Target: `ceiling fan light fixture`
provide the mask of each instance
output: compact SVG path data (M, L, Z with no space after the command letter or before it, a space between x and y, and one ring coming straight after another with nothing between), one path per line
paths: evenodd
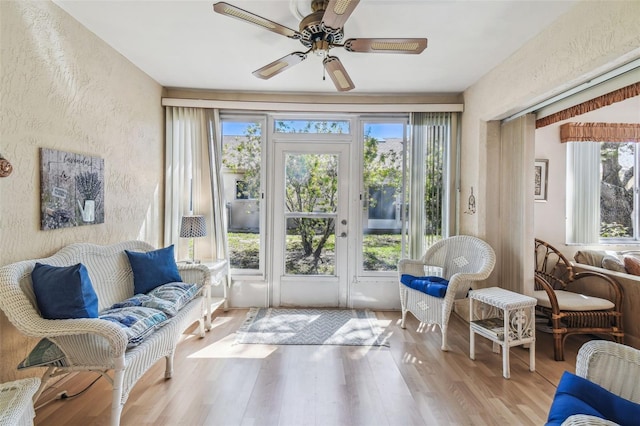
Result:
M339 58L329 55L330 49L340 47L349 52L388 53L403 54L419 54L427 48L427 38L354 38L344 41L344 25L361 0L305 0L310 2L312 12L301 18L298 31L272 21L224 2L217 2L212 6L215 12L238 19L299 41L308 49L304 52L293 52L253 72L253 76L267 80L306 59L308 54L312 52L319 56L324 57L323 64L325 72L328 73L338 91L348 91L356 88ZM302 0L289 0L291 9L295 16L301 16L299 5Z

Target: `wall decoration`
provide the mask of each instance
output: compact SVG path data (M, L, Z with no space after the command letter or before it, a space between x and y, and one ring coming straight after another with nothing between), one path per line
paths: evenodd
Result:
M46 230L102 223L104 222L104 160L98 157L91 157L67 152L41 148L41 229Z
M475 197L473 193L473 187L471 187L471 190L470 195L468 199L468 209L463 213L467 214L472 215L476 213L476 201Z
M548 169L548 160L544 159L535 159L535 184L534 199L537 201L547 201L547 191Z
M11 163L7 160L0 153L0 177L6 177L10 175L13 169Z

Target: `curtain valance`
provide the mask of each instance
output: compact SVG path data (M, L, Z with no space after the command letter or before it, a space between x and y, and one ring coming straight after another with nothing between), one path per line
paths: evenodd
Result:
M640 124L632 123L579 123L567 123L560 126L560 137L561 143L570 142L640 142Z
M583 114L587 113L623 100L640 95L640 81L609 93L571 107L545 117L536 120L536 129Z

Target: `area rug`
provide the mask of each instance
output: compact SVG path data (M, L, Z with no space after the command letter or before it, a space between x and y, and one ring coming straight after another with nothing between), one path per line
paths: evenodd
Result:
M383 335L383 331L376 323L376 317L374 313L366 310L342 309L297 309L275 308L252 308L249 312L245 321L236 334L236 343L245 344L296 345L338 345L361 346L390 346Z

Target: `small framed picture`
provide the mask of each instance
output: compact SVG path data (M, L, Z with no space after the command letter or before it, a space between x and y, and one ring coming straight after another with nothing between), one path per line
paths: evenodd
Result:
M547 192L548 170L548 159L535 159L535 184L534 199L537 201L547 201Z

